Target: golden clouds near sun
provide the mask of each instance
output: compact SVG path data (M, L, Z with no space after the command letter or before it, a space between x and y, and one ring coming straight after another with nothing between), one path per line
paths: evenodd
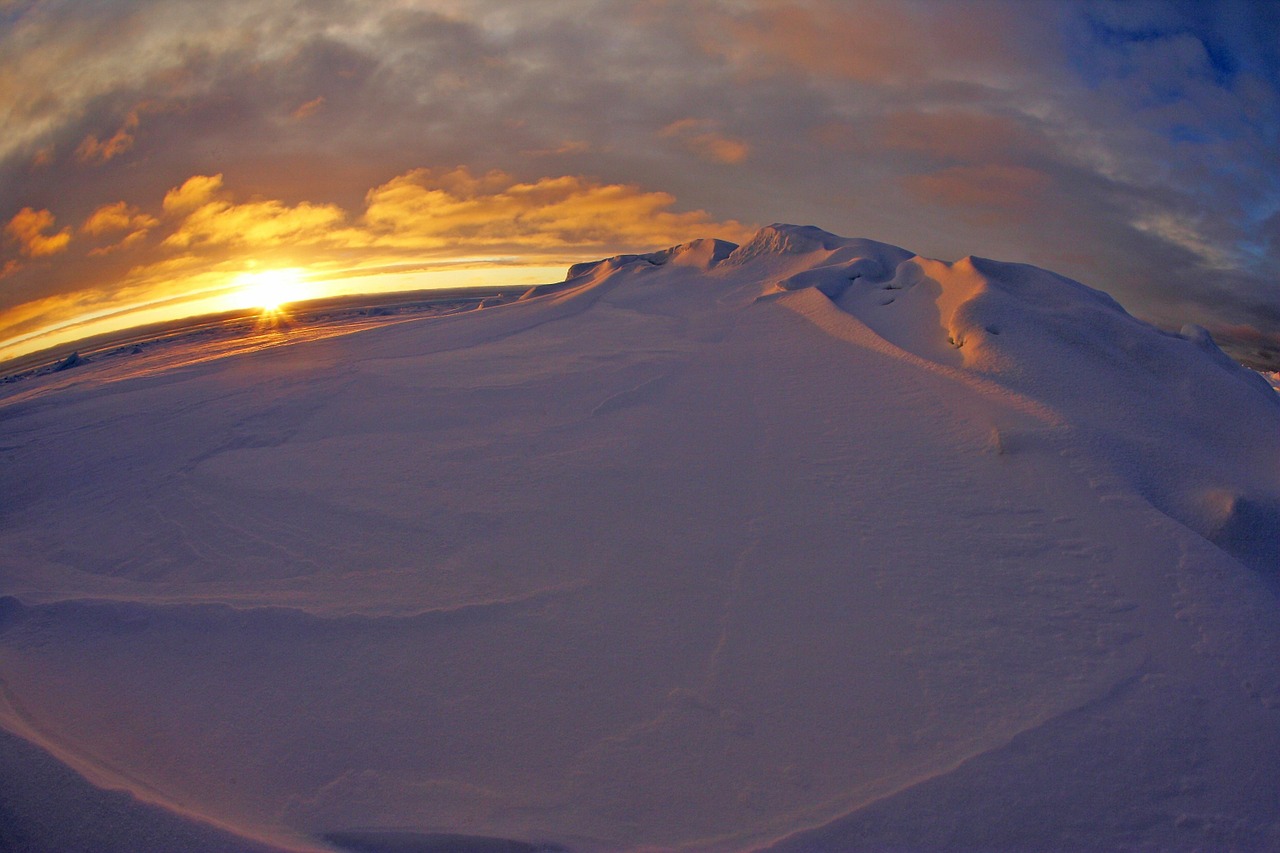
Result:
M275 269L241 274L236 281L239 295L236 301L247 307L258 308L265 313L279 313L284 305L305 298L308 294L308 287L301 271L296 269Z

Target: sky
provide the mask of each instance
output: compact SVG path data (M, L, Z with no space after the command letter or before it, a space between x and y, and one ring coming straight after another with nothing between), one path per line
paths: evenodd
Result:
M295 296L471 283L533 283L560 280L571 263L715 236L741 243L759 226L783 221L891 243L944 261L974 255L1043 266L1113 294L1131 313L1169 329L1201 323L1223 339L1280 349L1280 2L961 2L894 0L537 0L219 0L0 0L0 360L109 328L246 305L265 283L284 282Z

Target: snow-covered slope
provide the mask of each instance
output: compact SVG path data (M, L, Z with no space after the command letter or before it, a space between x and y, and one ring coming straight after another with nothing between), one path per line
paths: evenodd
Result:
M1041 269L972 258L936 262L889 245L772 225L744 246L703 241L571 268L567 282L500 306L157 371L102 362L0 396L0 724L44 752L0 746L31 786L52 786L58 759L100 788L124 788L149 806L59 782L56 789L12 787L0 824L48 835L48 810L102 815L99 841L189 836L215 849L229 833L293 849L448 849L463 835L568 849L1270 848L1280 845L1280 397L1195 330L1168 335L1132 319L1112 299Z

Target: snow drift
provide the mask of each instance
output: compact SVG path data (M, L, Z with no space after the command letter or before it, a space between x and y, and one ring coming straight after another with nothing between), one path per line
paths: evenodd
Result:
M951 264L805 227L774 225L741 246L713 240L572 267L566 281L501 305L284 347L155 370L120 358L7 388L0 402L0 670L6 777L0 824L49 847L324 850L563 849L1273 848L1280 845L1280 622L1275 592L1280 534L1280 396L1221 354L1201 329L1172 336L1132 319L1108 296L1043 270L971 257ZM48 826L49 812L103 817Z

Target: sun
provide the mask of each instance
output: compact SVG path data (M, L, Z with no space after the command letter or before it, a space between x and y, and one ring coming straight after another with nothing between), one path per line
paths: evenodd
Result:
M296 269L275 269L243 274L238 281L244 304L260 309L264 314L277 314L282 312L284 305L299 300L305 295L306 285L301 271Z

